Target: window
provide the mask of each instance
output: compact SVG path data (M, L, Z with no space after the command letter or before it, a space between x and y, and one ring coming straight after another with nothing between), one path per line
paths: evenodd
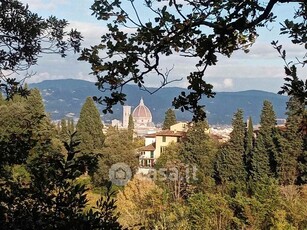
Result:
M165 147L167 146L161 146L160 149L160 153L163 153L165 151Z
M163 136L162 138L162 142L166 142L166 136Z
M154 151L151 151L150 154L150 158L154 158Z

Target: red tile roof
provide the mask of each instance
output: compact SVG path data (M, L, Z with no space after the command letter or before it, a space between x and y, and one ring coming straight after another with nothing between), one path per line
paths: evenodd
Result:
M154 151L156 146L156 143L155 142L151 144L140 148L139 147L138 151Z
M155 138L156 137L156 133L149 133L151 134L146 134L145 137L148 138Z
M161 131L156 133L156 136L170 136L181 137L185 135L185 132L179 131L163 130Z

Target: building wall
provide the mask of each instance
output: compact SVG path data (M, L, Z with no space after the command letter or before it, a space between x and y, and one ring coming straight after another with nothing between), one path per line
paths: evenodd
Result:
M170 130L173 131L177 131L186 132L188 129L188 124L185 122L180 122L176 124L175 124L171 126L170 125Z
M164 148L172 142L178 142L178 137L170 136L156 136L156 149L154 154L155 156L155 158L159 158L161 154L161 150L163 151ZM162 138L164 137L165 139ZM162 146L162 150L161 148Z
M156 138L154 137L149 137L151 138L147 137L145 139L145 146L147 146L155 142L156 142Z

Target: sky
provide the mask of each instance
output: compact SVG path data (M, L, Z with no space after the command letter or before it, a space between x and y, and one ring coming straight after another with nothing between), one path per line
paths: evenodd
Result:
M279 42L287 51L288 61L295 61L296 57L301 58L306 54L301 47L292 45L289 39L285 36L279 36L279 24L277 21L268 28L263 28L258 31L259 36L247 55L242 51L236 51L230 58L219 56L217 65L209 68L206 73L206 80L213 85L216 92L225 91L229 92L234 91L241 91L253 89L267 91L277 93L283 84L284 72L283 68L284 63L270 43L274 40L279 40ZM81 46L88 47L91 45L99 44L101 35L107 31L105 23L96 19L91 13L90 7L94 0L21 0L22 3L28 4L30 10L37 13L41 16L46 17L53 15L59 18L65 18L70 23L69 28L75 28L82 33L84 40ZM71 78L92 81L96 80L95 76L88 74L91 72L90 65L85 62L77 61L79 54L69 53L66 58L61 58L57 55L43 55L35 66L30 69L36 74L27 80L28 83L39 82L46 80ZM161 67L168 69L173 68L170 76L170 80L182 78L184 80L175 82L168 86L186 87L188 84L185 78L189 72L194 70L195 60L181 57L177 55L174 55L163 59ZM294 11L296 4L292 3L277 5L273 10L281 20L285 15L288 16ZM148 86L155 87L159 86L160 80L156 76L152 76L146 80ZM303 74L306 78L306 69L298 67L299 77ZM141 17L146 18L146 14L141 13ZM136 0L140 3L142 0Z

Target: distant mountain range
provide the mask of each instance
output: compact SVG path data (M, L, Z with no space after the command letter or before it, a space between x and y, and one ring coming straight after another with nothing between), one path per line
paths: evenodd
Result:
M285 118L286 104L288 97L268 92L255 90L249 90L240 92L218 92L214 98L201 100L206 106L208 120L210 124L230 125L234 113L239 108L243 109L246 120L250 115L255 125L258 123L263 101L268 100L273 103L276 114L278 118ZM29 84L31 88L38 88L42 93L47 112L50 113L52 119L57 120L68 117L78 118L82 106L87 96L102 96L106 94L99 91L93 82L71 79L66 79L62 80L49 80L38 83ZM159 123L163 122L166 109L171 108L171 102L175 96L179 95L181 91L187 91L187 89L172 87L163 88L151 95L147 92L138 89L138 87L133 85L126 85L123 92L127 94L127 105L131 105L133 109L138 105L141 97L143 98L146 106L151 110L154 122ZM105 123L110 123L112 119L122 120L122 106L118 105L113 108L114 114L107 114L102 116ZM191 120L193 114L186 112L176 111L177 120ZM98 107L101 111L103 107L99 104Z

